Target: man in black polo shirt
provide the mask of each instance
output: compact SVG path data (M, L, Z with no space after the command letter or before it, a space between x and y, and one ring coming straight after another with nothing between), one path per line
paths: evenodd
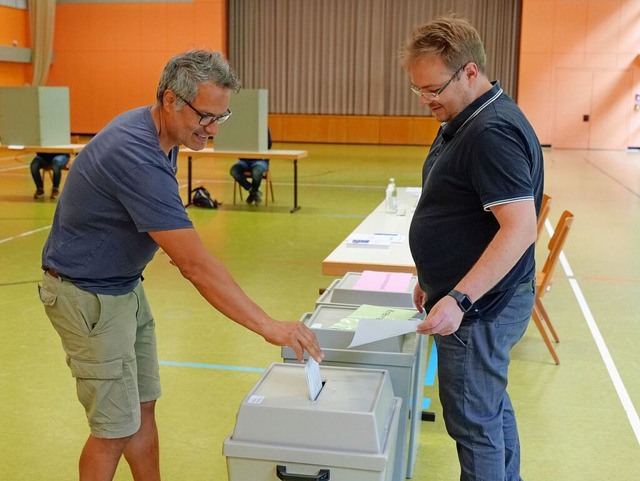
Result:
M417 332L434 335L439 357L439 389L446 429L456 442L463 480L520 481L520 458L518 434L513 407L506 391L510 351L523 335L529 322L534 300L536 218L543 192L543 157L539 142L531 126L515 103L503 92L498 82L490 82L484 73L486 58L482 42L475 28L466 21L446 16L419 27L402 48L402 64L411 79L412 90L442 124L423 167L422 178L423 189L414 214L409 235L410 248L418 271L419 283L414 293L416 307L429 313Z

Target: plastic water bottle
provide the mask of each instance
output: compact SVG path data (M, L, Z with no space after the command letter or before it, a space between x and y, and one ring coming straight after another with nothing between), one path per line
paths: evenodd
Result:
M394 178L390 178L389 183L386 189L385 205L386 209L385 209L387 213L393 213L393 214L397 213L398 206L397 199L397 189Z

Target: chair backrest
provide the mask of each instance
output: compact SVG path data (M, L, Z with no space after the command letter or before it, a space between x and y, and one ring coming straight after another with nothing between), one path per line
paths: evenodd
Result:
M543 296L545 291L549 288L553 274L567 237L574 218L574 215L569 211L565 210L562 214L548 245L549 252L544 265L540 273L539 280L537 287L539 297Z
M549 214L551 203L551 198L548 194L543 194L540 211L538 216L537 227L537 237L536 241L538 240L543 229L547 218Z

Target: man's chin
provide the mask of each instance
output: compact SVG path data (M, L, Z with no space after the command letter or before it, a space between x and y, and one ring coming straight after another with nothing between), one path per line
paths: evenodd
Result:
M195 151L199 151L206 147L208 139L208 137L203 138L203 137L194 134L190 139L190 141L187 146L190 149Z

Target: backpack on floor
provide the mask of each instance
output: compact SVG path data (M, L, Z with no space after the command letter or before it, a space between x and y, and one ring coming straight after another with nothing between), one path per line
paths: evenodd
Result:
M219 204L217 200L211 198L211 196L207 189L203 187L199 187L194 190L192 201L193 205L197 207L209 208L214 209L218 208Z

